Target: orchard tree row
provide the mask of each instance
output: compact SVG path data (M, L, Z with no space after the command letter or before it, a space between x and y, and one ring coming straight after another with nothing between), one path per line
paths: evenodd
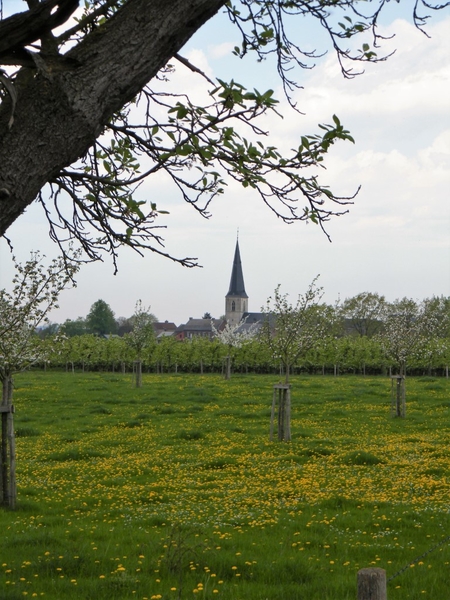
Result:
M285 373L286 368L281 357L275 354L260 332L241 343L226 344L218 337L212 340L204 337L195 337L190 340L178 341L173 337L166 337L157 342L152 335L139 354L137 347L130 344L129 336L102 338L92 335L85 335L68 338L60 338L56 344L53 338L35 341L44 350L39 354L46 357L38 365L44 368L60 368L71 370L129 371L137 368L140 362L145 372L213 372L226 374L227 368L236 372ZM371 337L350 335L339 337L331 335L323 335L308 349L295 358L289 366L290 372L306 371L312 373L381 373L398 372L402 366L403 356L400 349L385 336L380 334ZM405 368L406 372L413 374L447 374L450 361L450 338L434 335L428 338L418 336L416 342L409 347ZM406 337L406 346L411 342L410 337Z

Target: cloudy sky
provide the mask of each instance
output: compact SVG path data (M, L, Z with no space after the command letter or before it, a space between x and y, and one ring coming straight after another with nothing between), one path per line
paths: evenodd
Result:
M295 299L318 273L328 303L366 291L382 293L390 300L406 296L419 299L436 295L450 296L450 16L450 8L437 14L427 26L428 38L393 10L384 17L385 32L397 35L384 45L385 53L397 49L389 61L368 67L363 75L351 80L344 79L332 53L323 58L314 70L300 73L303 88L295 95L303 116L283 108L284 119L269 115L261 125L271 132L274 145L288 149L298 146L300 135L316 132L318 123L329 122L335 113L355 138L356 144L340 142L330 153L320 180L342 196L362 188L348 214L332 221L327 225L332 244L314 224L284 225L250 192L230 182L225 194L212 207L212 217L207 221L183 202L164 181L148 181L139 193L171 212L163 219L167 251L177 256L198 257L202 269L187 269L151 253L145 259L125 250L119 260L119 274L114 276L111 262L83 266L77 278L78 288L63 292L60 309L50 315L54 323L86 315L93 303L100 298L108 302L117 316L131 316L138 298L160 319L183 323L190 317L201 317L206 310L214 316L223 315L238 228L242 262L250 310L258 311L278 284ZM182 53L211 77L234 78L260 90L274 87L280 100L283 94L269 64L256 65L250 59L243 64L229 55L239 37L219 16L192 40ZM48 238L46 225L38 205L31 207L8 232L19 258L26 261L30 251L39 249L52 259L57 251ZM200 99L204 91L202 80L179 66L171 86L189 90ZM9 251L3 240L0 244L0 287L8 287L13 276ZM304 44L315 43L310 30Z

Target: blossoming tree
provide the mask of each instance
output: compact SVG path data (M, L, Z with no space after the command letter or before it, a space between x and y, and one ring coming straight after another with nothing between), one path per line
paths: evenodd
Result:
M0 290L0 381L2 385L2 401L0 407L2 419L1 469L0 488L3 502L14 509L16 493L15 476L15 450L12 397L13 393L13 374L25 370L37 361L43 360L47 345L40 344L35 332L38 326L47 321L47 316L52 309L57 308L57 302L60 292L70 284L75 284L73 277L78 270L77 253L73 254L74 261L68 262L62 258L53 260L48 267L44 267L40 253L33 253L27 262L20 264L14 259L16 273L13 279L12 291Z
M291 407L289 377L291 368L300 357L304 357L308 351L312 349L322 337L325 329L319 302L323 294L322 289L316 286L318 275L310 285L304 295L299 295L295 304L290 304L287 294L281 294L279 284L275 290L273 297L268 298L266 305L262 310L266 317L261 332L261 336L264 342L270 350L274 359L279 360L284 371L285 383L274 386L271 420L271 438L272 438L275 404L278 395L278 441L290 441L290 417Z
M251 341L254 337L256 333L257 324L247 325L246 323L246 319L244 319L236 324L227 323L224 328L219 331L215 327L213 322L211 319L211 326L215 336L219 341L227 347L227 351L225 375L226 380L230 379L231 375L231 362L232 352L234 348L240 348Z
M273 297L269 297L265 306L261 310L267 317L264 321L261 333L262 338L271 351L273 357L281 362L285 377L285 383L289 385L289 377L291 368L300 357L305 356L307 352L315 346L324 334L324 323L319 303L324 290L316 285L317 276L310 285L304 295L299 295L295 304L290 303L287 294L281 294L279 284L275 290Z
M381 344L385 356L391 364L398 369L398 374L395 378L397 382L395 398L393 405L395 416L405 417L405 382L407 364L427 345L428 341L434 337L442 325L442 321L437 311L432 309L431 305L427 302L417 303L408 297L394 302L388 306L384 321L384 330L380 337Z
M137 300L135 311L133 318L133 329L126 337L127 344L131 347L135 354L136 360L135 362L136 366L136 387L142 387L142 359L144 350L148 350L155 346L155 336L153 324L155 320L154 316L148 310L144 308L141 300Z

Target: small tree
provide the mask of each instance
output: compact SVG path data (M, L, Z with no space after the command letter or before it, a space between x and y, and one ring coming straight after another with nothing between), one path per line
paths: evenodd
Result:
M229 380L231 376L231 359L233 349L240 348L251 341L255 335L257 325L253 324L248 327L244 318L242 321L236 324L227 323L224 328L220 331L217 330L214 325L213 320L211 320L211 326L215 336L219 341L219 342L227 347L226 366L224 376L226 380Z
M262 310L266 317L261 330L261 338L271 351L273 358L280 360L285 376L285 383L289 384L289 376L291 368L300 357L304 357L308 351L314 347L322 337L325 329L323 317L319 303L323 293L323 289L316 286L317 276L310 285L304 295L299 295L295 306L289 302L287 294L281 295L279 284L275 290L274 296L268 298L266 305Z
M397 301L388 306L384 323L384 330L380 337L381 345L386 358L398 369L395 411L395 416L405 416L405 382L407 364L436 333L440 326L440 320L436 311L430 310L426 302L418 303L411 299L404 298Z
M153 324L155 320L154 316L146 309L142 305L142 301L138 300L136 304L135 312L132 318L133 322L133 328L131 332L125 336L127 344L132 348L135 353L136 361L136 387L142 387L142 362L143 352L155 346L155 336Z
M290 441L290 417L291 407L289 377L291 368L300 357L304 357L323 335L324 327L324 320L318 303L322 296L322 289L316 286L317 276L310 285L304 295L299 295L296 304L292 305L288 300L288 294L281 295L279 284L275 290L274 296L268 299L266 305L262 310L266 317L263 323L261 336L275 360L279 360L284 371L285 377L285 385L274 386L274 392L271 416L271 439L272 439L275 404L278 394L278 441Z
M39 253L33 253L28 261L22 265L13 258L16 270L12 292L0 289L0 380L2 384L2 401L1 405L2 423L2 454L1 459L2 467L1 486L3 501L14 509L16 492L15 483L15 449L12 402L13 388L13 374L23 370L44 358L43 353L48 351L48 346L40 344L35 332L38 326L47 321L47 315L52 309L57 308L57 301L60 293L70 283L74 284L73 278L78 269L76 262L68 263L61 258L53 260L46 269L42 263L42 258ZM77 253L73 257L76 261Z

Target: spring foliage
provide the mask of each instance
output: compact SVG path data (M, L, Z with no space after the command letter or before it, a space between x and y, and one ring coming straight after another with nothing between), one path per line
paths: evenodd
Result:
M39 343L35 335L36 329L47 321L47 315L53 309L58 307L58 298L62 290L71 285L76 285L73 279L79 267L72 260L69 264L62 258L54 259L47 267L43 263L43 256L36 252L23 264L19 263L14 259L16 271L13 281L12 291L0 290L0 381L10 378L14 372L18 372L43 359L48 350L47 346ZM77 257L76 252L73 257Z

